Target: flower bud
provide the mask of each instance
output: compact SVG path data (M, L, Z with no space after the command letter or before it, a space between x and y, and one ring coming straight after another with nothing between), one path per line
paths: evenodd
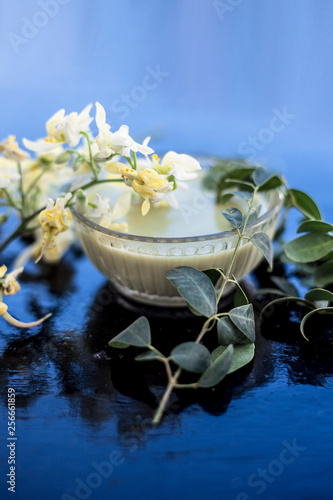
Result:
M61 164L66 163L71 159L72 155L72 154L70 151L66 150L61 153L56 157L55 162L57 164Z
M84 192L81 189L77 192L75 205L78 211L82 214L83 214L86 212L88 204L87 199L87 198Z

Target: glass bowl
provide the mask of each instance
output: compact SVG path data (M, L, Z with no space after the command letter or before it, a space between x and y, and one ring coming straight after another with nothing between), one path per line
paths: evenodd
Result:
M142 303L159 306L173 307L184 306L185 302L165 276L168 271L179 266L191 266L201 270L217 267L226 270L232 256L238 237L236 230L226 231L218 233L192 237L177 237L173 238L140 236L107 229L95 223L79 213L73 206L72 213L78 239L86 255L102 274L113 283L120 293L129 298ZM273 238L284 199L282 192L278 189L267 192L267 199L268 203L266 212L247 226L245 235L250 236L261 231L266 233ZM232 271L238 280L242 279L258 265L263 257L259 250L249 240L242 240Z

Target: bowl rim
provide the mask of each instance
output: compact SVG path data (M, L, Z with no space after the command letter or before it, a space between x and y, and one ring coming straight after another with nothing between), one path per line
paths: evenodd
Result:
M216 233L197 236L166 237L144 236L121 232L103 227L89 219L77 211L76 207L73 205L70 209L75 218L95 231L115 238L148 243L191 243L200 241L215 240L225 238L231 238L237 234L237 229ZM275 213L281 210L285 197L280 187L271 190L279 195L275 204L266 212L246 226L247 230L255 228L271 218Z

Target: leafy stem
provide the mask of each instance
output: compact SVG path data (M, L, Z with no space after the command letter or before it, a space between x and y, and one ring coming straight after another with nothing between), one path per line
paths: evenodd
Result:
M246 214L241 230L237 229L238 234L238 238L232 257L227 269L226 273L226 277L223 277L223 280L220 291L219 290L217 301L219 303L223 293L226 285L229 280L233 266L234 265L238 250L242 240L244 237L247 239L244 235L248 221L254 206L254 200L258 190L257 185L253 190L253 194L251 199L248 204L249 205L249 209Z
M158 425L160 422L167 406L168 404L169 399L174 389L177 387L178 383L178 379L182 371L183 370L179 367L175 373L169 380L167 387L163 396L161 400L158 408L153 418L152 423L154 425Z

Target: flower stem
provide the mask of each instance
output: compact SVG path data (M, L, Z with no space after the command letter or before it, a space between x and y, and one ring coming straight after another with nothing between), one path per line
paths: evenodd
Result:
M46 207L43 207L29 216L23 219L19 225L13 233L9 235L5 241L0 245L0 252L2 252L11 241L20 236L25 232L26 228L26 224L29 222L39 214Z
M26 205L25 201L26 201L24 192L23 187L23 181L22 170L20 162L19 161L17 165L20 178L19 183L19 189L21 196L21 212L22 216L24 216L25 210L25 205Z
M4 188L3 191L5 194L10 205L11 206L15 208L19 211L20 211L20 209L13 198L7 190L8 189Z
M84 131L79 132L86 137L88 145L89 153L89 162L93 173L96 180L98 179L98 175L95 167L92 155L91 144L91 142L88 133Z
M133 151L132 153L133 155L133 167L135 171L137 169L137 165L136 152Z
M26 197L34 188L37 184L40 179L48 169L50 166L50 164L48 164L44 166L42 170L36 177L28 188L25 194Z
M77 191L82 190L89 189L89 188L99 184L105 183L118 182L124 182L124 180L120 178L118 179L106 179L98 180L100 179L93 180L86 184L74 190L72 193L73 197L77 192ZM67 202L66 206L69 206L70 200Z

